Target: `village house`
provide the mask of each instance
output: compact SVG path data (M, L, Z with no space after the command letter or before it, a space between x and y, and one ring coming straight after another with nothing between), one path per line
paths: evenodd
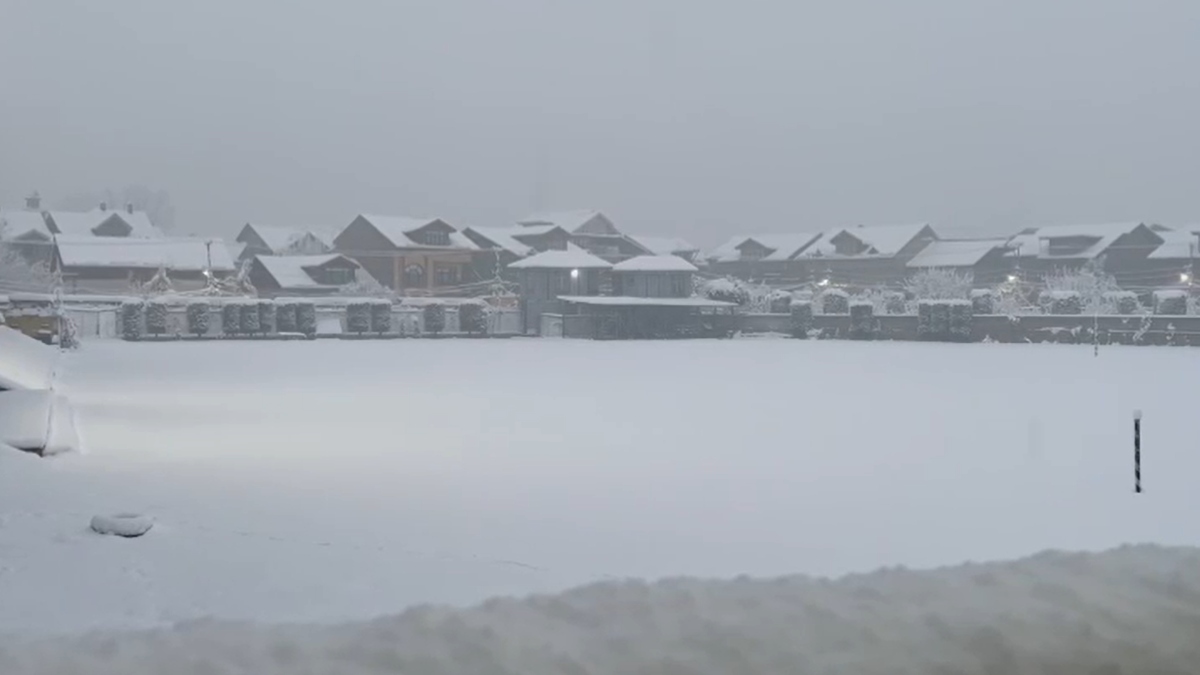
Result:
M612 282L607 275L613 264L572 245L566 250L552 250L539 253L512 263L508 268L515 272L520 286L520 303L523 332L540 334L543 314L562 314L562 304L559 300L559 296L596 296Z
M471 239L441 219L369 215L365 214L356 217L333 241L335 251L353 259L382 284L402 294L425 295L453 292L456 288L480 280L473 267L474 257L480 249Z
M673 255L681 258L691 263L697 263L700 259L700 248L684 239L675 237L666 237L635 235L629 235L633 240L654 255Z
M334 234L312 229L282 227L248 223L242 227L235 241L243 246L238 253L237 259L242 260L261 255L274 256L301 255L320 255L332 252Z
M150 220L146 213L135 209L131 203L120 209L110 209L107 203L101 202L97 208L82 212L50 210L45 212L45 220L52 234L59 235L129 238L160 238L164 235Z
M787 233L780 234L736 235L712 251L708 259L708 269L711 273L761 281L774 281L795 280L803 277L797 266L790 261L821 237L820 233Z
M951 271L970 277L974 286L982 288L998 285L1008 280L1013 271L1013 261L1008 255L1008 238L936 240L930 243L906 263L909 276L931 270Z
M0 240L22 256L31 263L39 262L49 264L53 254L53 233L46 222L45 216L40 207L40 197L36 192L26 198L24 209L0 210Z
M796 268L800 279L853 288L884 286L896 287L902 285L908 274L907 264L929 245L939 239L930 225L923 224L907 225L867 226L861 225L829 231L794 258L800 265Z
M476 269L480 277L485 279L504 275L504 271L512 262L536 253L551 250L566 250L570 240L569 232L555 225L534 225L503 228L479 227L470 226L463 229L463 234L484 252L491 252L491 256L484 253L477 256Z
M1149 256L1166 242L1160 234L1168 229L1164 227L1136 222L1090 225L1061 225L1026 229L1010 239L1008 245L1016 273L1024 280L1037 283L1054 273L1075 271L1092 261L1103 261L1105 270L1112 274L1122 287L1134 288L1152 285L1154 273L1158 271L1158 263L1149 262Z
M614 263L635 256L652 254L652 252L632 238L620 232L609 218L598 211L590 210L578 210L534 215L518 220L520 227L557 227L569 233L571 243L600 258Z
M195 238L130 238L61 234L54 237L54 252L51 267L52 271L61 272L67 292L76 293L119 294L131 291L153 279L160 271L164 271L175 291L202 290L208 283L208 272L219 278L233 273L234 264L222 242Z
M1128 285L1136 284L1144 288L1160 288L1178 286L1191 288L1195 286L1197 273L1200 272L1200 232L1189 229L1181 230L1158 230L1154 233L1163 240L1162 244L1148 255L1139 271L1121 272Z
M343 286L354 282L361 267L351 259L341 254L323 254L319 255L257 255L250 259L249 279L260 297L303 296L326 296L334 294Z

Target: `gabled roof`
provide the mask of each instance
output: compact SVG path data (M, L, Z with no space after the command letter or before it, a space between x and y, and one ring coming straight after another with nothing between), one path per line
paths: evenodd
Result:
M515 269L612 269L612 264L575 246L569 246L567 250L553 250L542 252L512 263L507 267Z
M373 227L382 235L398 248L452 248L478 250L477 246L467 237L450 226L453 231L449 236L451 242L449 246L433 246L419 243L408 236L436 222L446 223L438 218L427 218L396 216L386 216L365 214L359 216Z
M48 211L48 218L57 230L56 234L93 236L93 230L115 216L131 227L129 237L144 238L155 238L162 237L163 233L153 225L145 212L136 210L131 213L126 210L109 209L103 210L96 208L89 211L80 212L72 211Z
M307 270L318 268L339 259L354 263L350 259L338 254L327 254L325 255L288 256L255 256L255 261L262 266L281 288L285 289L318 288L328 288L329 285L318 283Z
M750 242L755 242L772 252L761 260L770 261L783 261L791 259L814 243L820 235L816 233L777 233L772 234L740 235L733 237L717 248L711 254L710 259L720 262L730 262L741 260L740 247Z
M0 240L12 240L32 233L40 235L47 239L51 238L51 232L46 224L45 219L41 212L28 210L5 210L0 212Z
M223 241L197 238L157 238L96 237L89 235L57 235L54 243L64 267L107 267L157 269L161 266L169 270L198 271L206 269L209 253L211 248L212 269L218 271L232 271L235 266ZM207 246L206 241L212 241L211 247Z
M1193 259L1200 258L1200 237L1194 232L1183 230L1156 231L1156 233L1165 242L1147 256L1151 259Z
M698 252L699 248L681 238L634 235L627 235L635 242L656 255L663 255L683 253L693 253Z
M859 225L854 227L840 228L827 231L821 238L803 251L803 257L890 257L895 255L917 237L925 228L929 227L928 223L917 224L865 226ZM867 248L864 253L851 256L842 256L837 251L834 240L841 234L846 234L862 242Z
M990 239L964 240L941 240L932 242L917 254L906 265L910 268L972 267L977 264L990 253L1006 245L1007 238L992 238Z
M308 236L327 248L332 248L329 233L313 228L306 228L271 226L251 223L247 223L243 228L243 232L247 229L252 230L267 246L271 250L277 253L284 252L302 243ZM242 241L241 232L237 240Z
M598 216L603 215L598 210L569 210L571 211L551 212L534 214L518 220L519 225L552 225L560 227L568 232L573 232Z
M663 255L637 256L618 263L612 267L613 271L618 272L648 271L663 272L694 272L699 270L693 265L681 257L671 254Z
M520 240L528 238L545 235L559 228L552 225L534 226L501 228L489 227L466 227L463 232L468 231L490 242L497 248L508 251L519 256L525 256L534 252L534 248Z
M1134 231L1144 224L1137 222L1079 225L1063 225L1029 228L1011 238L1008 245L1013 249L1008 255L1052 259L1092 259L1102 254L1119 238ZM1053 254L1042 250L1041 241L1063 238L1087 238L1096 240L1084 249L1075 253Z

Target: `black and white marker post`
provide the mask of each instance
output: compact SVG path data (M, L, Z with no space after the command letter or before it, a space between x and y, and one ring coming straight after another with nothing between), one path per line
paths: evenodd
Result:
M1136 409L1133 414L1134 444L1134 463L1135 493L1142 493L1141 470L1141 426L1142 412Z

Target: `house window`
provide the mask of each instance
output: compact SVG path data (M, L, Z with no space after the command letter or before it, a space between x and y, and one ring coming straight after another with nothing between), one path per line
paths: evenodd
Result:
M354 270L346 268L330 268L325 271L326 283L330 285L344 285L354 282Z
M418 240L421 244L433 246L448 246L450 243L450 237L448 232L437 230L427 230L418 234Z
M435 283L439 286L451 286L460 283L460 267L457 265L440 265L435 265Z
M403 281L405 288L421 288L425 287L425 271L422 265L416 264L409 264L404 269Z

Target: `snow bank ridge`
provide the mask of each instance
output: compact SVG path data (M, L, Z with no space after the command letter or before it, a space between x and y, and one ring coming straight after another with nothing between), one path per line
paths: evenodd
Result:
M744 675L791 673L903 674L974 673L1198 673L1200 663L1200 549L1130 546L1099 554L1044 553L1016 562L966 565L925 572L892 569L830 581L798 577L769 580L622 582L596 584L552 596L492 600L472 609L415 608L395 617L338 626L261 626L214 621L190 622L159 631L101 634L0 646L0 672L10 675L77 672L130 675L149 673L378 673L571 675L648 673Z

